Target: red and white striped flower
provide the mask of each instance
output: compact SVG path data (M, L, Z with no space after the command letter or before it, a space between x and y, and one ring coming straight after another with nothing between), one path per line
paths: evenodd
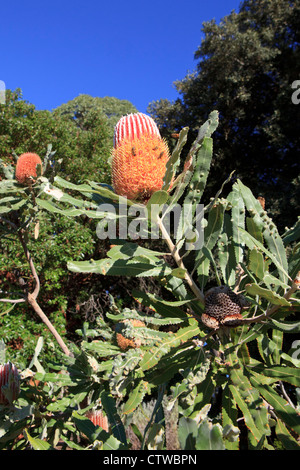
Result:
M109 428L107 416L104 416L102 410L90 410L86 413L86 417L90 419L93 423L95 426L99 426L103 429L108 432Z
M0 404L4 404L7 405L12 403L18 398L20 390L20 375L15 365L9 362L5 364L0 365Z
M159 130L156 124L152 118L142 113L138 113L134 114L130 114L122 117L118 122L115 127L114 138L114 148L116 148L122 141L127 139L132 140L136 138L139 138L143 135L155 135L160 138Z

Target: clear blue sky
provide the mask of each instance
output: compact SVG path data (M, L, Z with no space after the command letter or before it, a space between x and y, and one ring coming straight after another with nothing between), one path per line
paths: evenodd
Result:
M214 18L218 21L233 10L239 11L240 0L123 0L87 0L83 1L55 0L51 1L23 0L1 1L0 14L0 44L1 50L0 77L10 89L22 88L23 98L34 104L37 109L52 109L70 100L83 93L95 96L111 96L131 101L141 112L145 112L149 102L162 98L174 99L178 96L172 82L184 78L188 72L195 69L194 53L201 42L201 24Z

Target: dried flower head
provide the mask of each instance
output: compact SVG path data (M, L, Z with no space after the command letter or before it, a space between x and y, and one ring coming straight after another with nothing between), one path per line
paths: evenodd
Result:
M15 176L18 182L22 184L28 184L32 183L37 176L37 164L42 166L42 162L40 158L37 154L33 153L23 153L19 158L16 165L16 172Z
M20 390L20 375L15 365L9 362L5 364L0 365L0 404L4 404L7 405L12 403L18 398Z
M126 324L130 323L133 327L144 327L145 323L139 320L136 320L133 319L129 320L125 320L116 325L116 338L118 346L123 350L127 350L129 348L135 348L140 347L140 342L136 339L135 338L131 339L127 337L125 337L122 333L122 329L126 328Z
M161 189L163 185L163 180L166 170L166 165L170 155L167 143L160 135L157 126L151 118L145 115L140 113L128 115L122 118L115 127L114 148L112 154L112 184L115 192L120 195L128 198L146 202L154 192Z

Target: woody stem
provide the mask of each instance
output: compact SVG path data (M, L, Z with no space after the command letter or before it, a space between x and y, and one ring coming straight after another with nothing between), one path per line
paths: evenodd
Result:
M174 244L160 217L157 217L157 221L163 237L164 238L175 261L178 267L183 269L185 272L184 278L187 283L192 291L195 295L198 301L200 301L204 306L204 295L203 293L196 284L190 274L187 270L184 264L177 248Z

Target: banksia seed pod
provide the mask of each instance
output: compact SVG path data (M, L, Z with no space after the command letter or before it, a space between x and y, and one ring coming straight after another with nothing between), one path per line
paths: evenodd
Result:
M9 362L5 363L7 364L0 365L0 404L6 405L11 404L18 398L20 390L20 375L15 365Z
M93 423L95 426L99 426L104 430L107 432L108 432L108 420L106 415L105 417L102 411L103 410L90 410L86 413L86 417L90 419Z
M239 295L234 292L227 286L220 286L209 289L205 295L205 313L203 313L201 319L204 324L210 328L215 329L219 328L221 326L235 327L241 324L243 320L241 313L242 309L246 307L246 301L243 296Z
M166 170L166 165L170 156L168 147L166 141L161 138L157 127L152 119L140 113L123 117L116 126L114 141L114 148L112 154L112 184L115 192L130 199L135 199L146 203L154 192L161 189L163 185L163 180Z
M38 164L42 166L42 162L40 158L37 154L33 153L24 153L18 158L16 166L16 171L15 176L18 182L22 184L31 184L36 176L37 178L37 173L36 168Z
M114 149L124 140L138 138L144 135L155 135L160 137L160 133L156 124L152 118L142 113L138 113L134 114L130 114L121 118L118 122L115 127L114 136Z

